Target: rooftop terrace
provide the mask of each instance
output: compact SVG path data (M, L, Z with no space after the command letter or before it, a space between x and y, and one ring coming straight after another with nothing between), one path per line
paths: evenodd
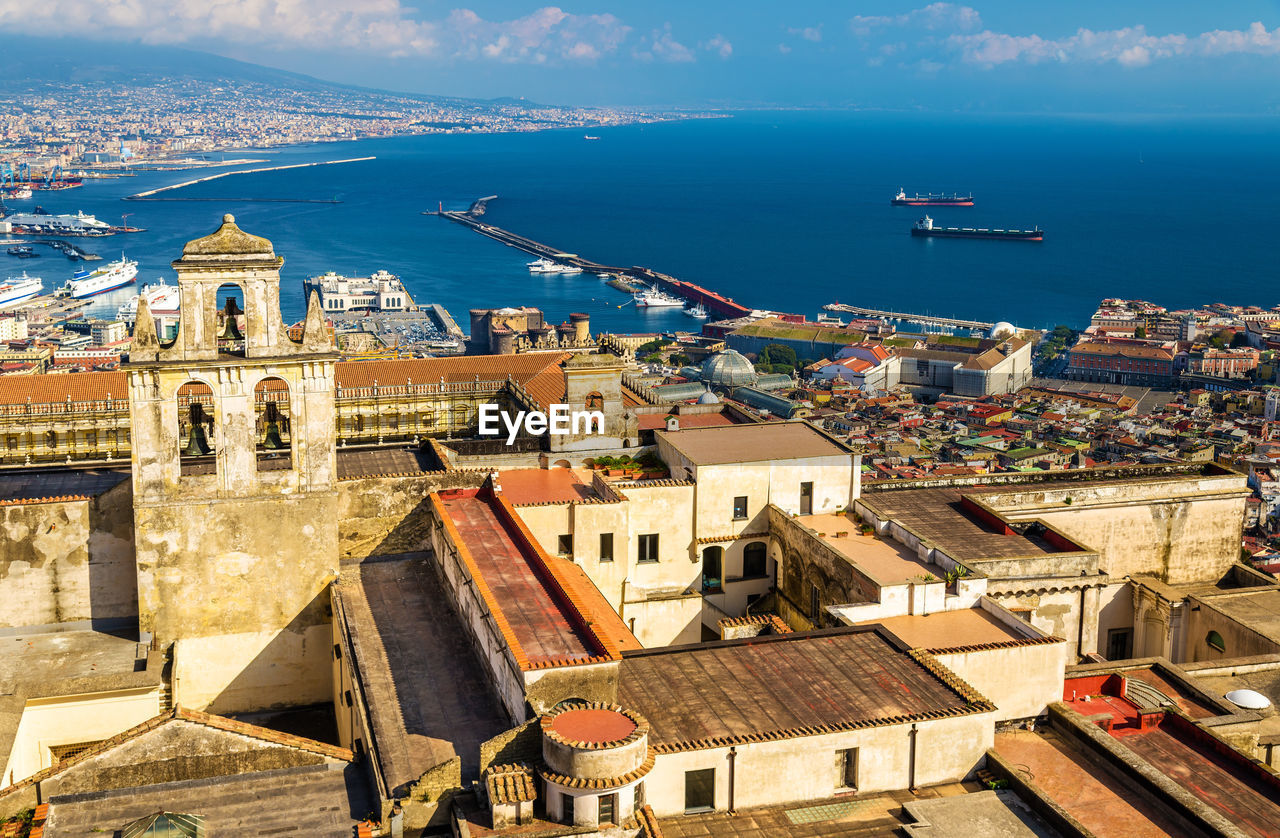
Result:
M418 779L425 771L457 755L461 758L464 778L479 776L479 744L509 727L508 720L489 691L486 676L435 574L420 556L409 556L363 564L345 574L337 589L369 707L380 768L389 788L395 790Z
M967 486L882 492L865 495L858 501L882 519L895 521L920 537L936 544L957 560L966 561L1001 558L1011 559L1048 555L1058 551L1044 539L1007 530L1002 532L962 501L964 495L973 493L976 488Z
M880 624L912 648L921 649L936 649L1006 643L1027 640L1030 635L1015 631L981 608L967 608L922 615L908 615L869 621L861 625Z
M824 542L837 550L866 574L882 585L895 585L910 581L924 574L930 574L941 580L944 572L938 565L920 560L915 551L891 539L860 536L858 524L850 513L839 516L825 515L805 515L794 518L797 523L816 531L827 533ZM851 534L841 537L834 534L842 530Z
M514 504L573 502L595 498L596 494L592 486L591 476L568 468L538 469L531 468L500 471L499 478L502 494Z
M696 465L710 465L810 458L850 456L851 451L803 420L783 422L755 423L710 427L682 429L674 432L658 431L655 435Z

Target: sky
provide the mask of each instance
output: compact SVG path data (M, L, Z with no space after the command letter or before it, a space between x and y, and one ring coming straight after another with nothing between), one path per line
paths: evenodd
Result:
M0 41L19 32L187 47L345 83L395 90L479 98L516 97L557 104L699 107L719 106L846 107L974 111L1104 113L1280 113L1280 0L1166 0L1160 3L1131 0L976 0L972 3L811 0L655 0L562 2L558 5L500 0L0 0Z

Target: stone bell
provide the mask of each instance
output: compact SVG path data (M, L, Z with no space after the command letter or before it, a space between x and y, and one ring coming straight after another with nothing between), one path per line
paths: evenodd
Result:
M198 402L193 402L189 409L189 416L191 429L188 442L183 452L187 456L199 456L209 454L212 450L208 443L204 425L203 406Z
M222 313L224 322L222 333L218 339L226 341L236 341L244 339L236 323L236 316L244 313L239 308L234 297L228 296Z
M265 415L267 427L263 443L263 448L272 450L281 449L286 447L282 439L280 431L280 416L276 402L266 402Z

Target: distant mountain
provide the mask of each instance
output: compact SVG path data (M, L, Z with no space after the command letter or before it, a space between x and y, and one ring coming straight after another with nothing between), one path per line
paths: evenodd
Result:
M392 96L427 102L482 102L494 106L517 104L532 108L540 105L517 99L477 100L380 90L325 81L309 76L193 50L128 42L111 43L71 38L14 37L7 33L0 54L0 92L16 92L45 84L78 83L142 84L187 79L208 83L254 83L300 91L342 90Z

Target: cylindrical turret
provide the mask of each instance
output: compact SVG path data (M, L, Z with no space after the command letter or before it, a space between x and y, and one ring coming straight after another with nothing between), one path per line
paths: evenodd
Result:
M543 762L540 772L546 788L548 813L552 818L567 818L570 813L565 801L572 797L572 821L577 827L598 825L602 797L608 797L615 811L632 812L640 801L636 788L653 767L654 756L649 747L649 724L642 716L615 705L596 703L569 703L541 718Z
M515 333L510 329L504 326L497 326L492 329L490 333L490 350L492 354L503 355L511 355L515 354Z
M587 343L590 339L589 326L590 318L588 314L584 313L571 313L569 317L571 323L574 329L574 338L577 343Z
M470 309L470 342L476 351L489 351L489 338L488 319L489 309Z

